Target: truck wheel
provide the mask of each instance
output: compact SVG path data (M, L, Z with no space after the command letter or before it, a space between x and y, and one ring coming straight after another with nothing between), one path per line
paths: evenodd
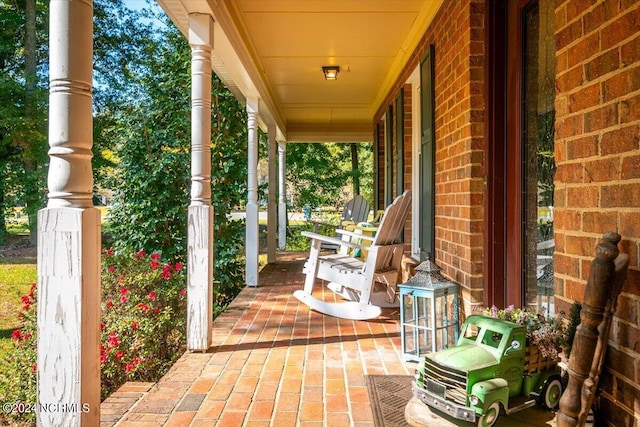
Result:
M497 401L492 403L482 416L477 420L477 427L489 427L493 426L496 422L500 414L500 405Z
M554 378L546 384L546 385L541 396L543 399L541 403L548 409L555 409L558 405L561 397L562 391L562 385L559 379Z

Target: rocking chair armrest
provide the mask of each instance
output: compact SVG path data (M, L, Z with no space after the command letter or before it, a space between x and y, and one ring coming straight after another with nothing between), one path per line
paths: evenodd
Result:
M332 243L339 246L345 246L356 249L362 249L363 245L353 243L346 241L333 237L326 236L311 232L303 231L302 230L301 234L312 239L313 240L317 240L328 243Z
M337 233L360 239L365 240L372 242L375 240L375 237L370 235L355 233L355 232L342 229L336 229L336 233Z

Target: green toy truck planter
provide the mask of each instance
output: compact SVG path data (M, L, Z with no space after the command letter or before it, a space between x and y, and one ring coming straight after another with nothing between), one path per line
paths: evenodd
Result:
M413 395L427 405L458 419L474 422L483 427L493 426L503 408L507 415L532 406L537 402L552 409L558 405L562 390L560 370L557 365L558 361L540 357L537 346L526 346L526 327L512 322L474 314L464 322L457 345L452 348L428 354L420 363L416 372L416 380L413 384Z

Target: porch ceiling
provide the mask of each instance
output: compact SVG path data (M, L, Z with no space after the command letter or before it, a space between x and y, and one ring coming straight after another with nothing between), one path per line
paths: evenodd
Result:
M401 71L433 16L443 0L157 0L180 30L188 35L188 13L210 13L214 21L213 69L241 101L258 101L261 125L276 124L280 138L289 142L320 141L372 141L372 117ZM339 65L341 70L336 81L325 81L322 71L322 65Z

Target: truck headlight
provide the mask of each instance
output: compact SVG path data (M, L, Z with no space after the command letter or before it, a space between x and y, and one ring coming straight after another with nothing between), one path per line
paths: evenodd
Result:
M470 403L475 406L476 406L480 403L480 399L478 397L474 395L470 395L469 398Z

